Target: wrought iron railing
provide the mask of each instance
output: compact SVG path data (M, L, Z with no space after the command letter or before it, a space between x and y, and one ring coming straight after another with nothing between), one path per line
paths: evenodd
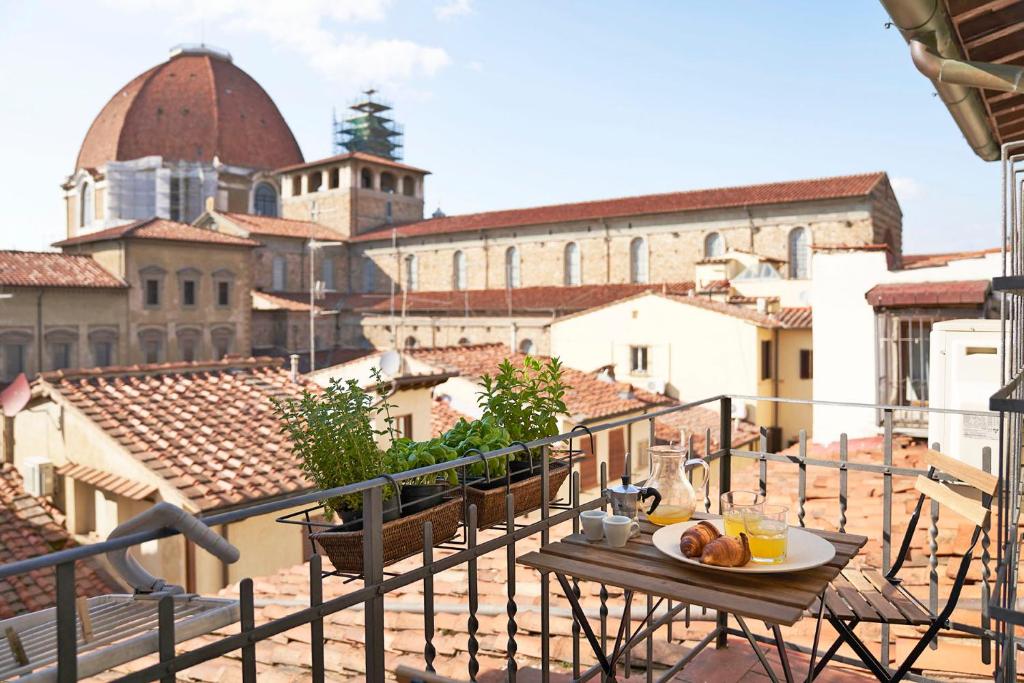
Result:
M505 554L507 631L504 656L510 680L515 680L518 662L517 544L534 537L547 544L552 528L566 522L579 531L579 512L606 504L601 496L581 499L579 472L572 473L564 506L554 507L548 493L550 449L556 445L586 437L580 430L526 444L541 451L542 500L537 518L515 519L513 495L506 495L506 521L502 532L482 538L476 533L475 508L469 506L461 544L443 554L434 552L431 523L423 524L424 548L419 566L393 575L385 574L382 543L383 488L394 484L383 477L325 491L318 491L207 517L209 526L223 525L262 515L273 515L332 496L362 494L364 511L363 562L361 581L340 597L324 600L322 559L314 554L309 563L309 606L256 626L253 579L243 579L239 586L240 627L238 633L176 653L173 615L168 597L160 600L159 662L124 675L123 681L173 681L176 674L198 664L233 653L240 653L242 680L256 681L256 644L299 627L310 627L309 671L312 681L324 681L324 618L362 604L364 615L365 678L374 681L386 678L384 599L387 594L419 582L423 592L423 670L432 671L437 653L434 644L434 575L451 568L466 566L468 582L466 598L466 676L474 681L479 670L479 582L477 563L485 554ZM731 404L734 399L818 404L884 413L880 462L851 461L845 435L840 440L838 460L812 457L802 433L795 454L768 453L764 436L756 450L711 447L711 429L705 435L705 458L717 464L718 490L729 490L737 463L751 461L757 464L759 488L770 494L769 465L794 469L798 475L797 523L806 524L807 484L810 470L824 470L837 473L836 528L845 530L851 500L848 481L850 471L874 474L881 478L883 518L881 523L882 569L889 569L893 528L893 478L928 474L927 470L893 464L893 413L906 407L745 397L718 396L588 428L591 434L647 421L652 444L656 418L705 404L716 404L720 415L717 443L732 444ZM75 563L87 558L177 533L163 530L136 534L0 566L0 580L36 570L51 569L56 572L56 660L58 681L77 680L78 628L75 605ZM669 603L659 618L668 639L673 639L673 625L676 620L713 619L715 626L699 645L712 642L722 647L729 632L727 615ZM990 569L988 530L983 538L981 625L951 624L953 628L981 638L983 662L991 661L990 640L998 634L988 624ZM546 681L551 663L551 594L549 576L540 575L540 663ZM510 458L523 447L511 447L393 475L399 481L466 467L475 462ZM929 601L933 609L940 603L937 563L938 507L932 506L928 531ZM580 654L580 627L574 623L572 630L572 670L583 681L601 675L598 665L587 667ZM595 604L588 604L599 616L601 641L608 639L609 591L602 585ZM632 649L645 648L647 662L651 661L653 634L637 641ZM922 411L982 415L986 413L918 408ZM882 638L882 662L888 662L888 636ZM603 462L600 471L600 488L606 487L606 467ZM715 510L710 496L703 501L704 511ZM623 663L627 670L633 665L628 651ZM647 680L653 680L653 667L646 665ZM693 651L668 672L693 657ZM807 651L792 643L792 649Z

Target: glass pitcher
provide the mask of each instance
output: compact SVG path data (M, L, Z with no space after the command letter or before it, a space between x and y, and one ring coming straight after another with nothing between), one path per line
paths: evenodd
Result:
M645 486L657 489L661 495L660 506L647 518L653 523L664 526L689 520L697 507L698 501L697 495L687 476L688 469L699 465L704 469L703 490L703 498L708 495L710 468L707 462L699 458L687 459L688 451L684 446L653 446L649 448L651 472Z

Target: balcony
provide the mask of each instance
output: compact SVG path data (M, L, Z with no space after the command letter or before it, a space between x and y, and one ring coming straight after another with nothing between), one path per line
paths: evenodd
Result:
M599 489L580 491L579 457L570 460L571 475L555 496L548 494L556 447L578 449L583 430L529 444L544 449L538 510L477 531L477 508L468 505L454 538L433 548L433 526L423 525L424 551L385 567L382 490L393 483L383 478L212 516L204 520L211 527L259 515L275 515L332 495L360 493L366 510L362 570L338 571L316 553L308 563L269 576L246 579L213 597L237 600L239 620L174 645L176 624L169 598L147 603L157 629L148 642L150 653L102 673L101 680L385 680L417 670L446 677L421 680L601 680L601 671L570 604L551 575L520 565L517 559L579 530L579 512L604 506ZM773 501L789 504L791 525L869 538L847 567L889 569L900 554L900 544L918 496L914 488L916 478L941 479L925 462L927 446L894 433L894 412L904 406L847 405L850 411L881 411L884 429L880 437L821 446L802 441L782 453L767 453L765 436L757 449L708 450L700 455L713 466L709 495L699 503L698 512L718 513L718 490L761 490ZM672 604L639 593L629 608L620 588L579 580L579 603L601 642L611 647L624 610L632 633L649 610L661 625L635 640L618 663L618 680L764 680L766 674L734 617L695 605ZM935 649L927 648L912 671L913 680L983 679L1012 666L1017 643L1003 639L988 610L1001 548L985 526L957 606ZM20 670L55 668L56 680L77 680L89 655L114 643L86 641L75 599L74 564L89 557L173 533L168 530L142 533L0 567L0 579L9 580L30 571L56 571L58 604L47 624L50 642L23 639L30 663ZM923 508L908 546L900 584L934 614L944 606L962 556L970 544L971 525L933 503ZM922 627L866 624L857 631L876 657L892 669L922 637ZM781 630L797 678L805 675L816 622L812 614ZM875 679L845 645L818 679L833 682ZM594 432L630 425L653 430L655 417L697 405L709 405L730 416L731 397L720 396L600 426ZM397 480L508 458L516 446L396 475ZM781 662L769 629L750 619L750 635L777 673ZM13 671L14 650L0 652L0 673ZM819 657L835 635L826 622L817 651ZM721 425L716 443L730 443L728 418ZM981 455L988 471L995 469L988 449ZM506 497L507 513L515 508L514 494ZM602 466L601 490L608 479Z

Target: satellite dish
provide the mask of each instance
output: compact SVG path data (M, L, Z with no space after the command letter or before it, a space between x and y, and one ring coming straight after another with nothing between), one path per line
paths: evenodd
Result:
M380 361L380 368L382 373L390 377L395 377L400 373L402 366L402 358L400 353L396 350L389 350L382 354Z

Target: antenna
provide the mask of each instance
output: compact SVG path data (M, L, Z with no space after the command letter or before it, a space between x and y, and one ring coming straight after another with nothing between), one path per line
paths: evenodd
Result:
M389 377L395 377L401 372L402 362L401 354L396 350L388 350L380 357L380 369L383 374Z

